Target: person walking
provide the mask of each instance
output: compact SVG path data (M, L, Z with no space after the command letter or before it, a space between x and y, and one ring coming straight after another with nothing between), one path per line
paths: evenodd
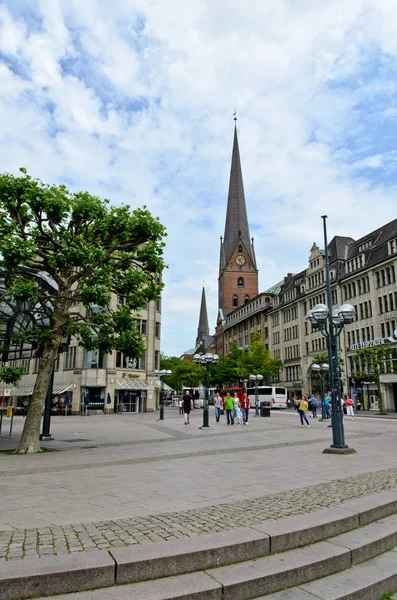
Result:
M309 400L311 412L312 412L312 417L315 418L317 417L317 398L316 398L313 393Z
M331 415L330 416L331 402L331 392L327 392L329 393L324 397L324 401L326 410L326 419L330 419Z
M193 407L193 401L189 391L188 389L183 397L183 405L184 419L185 425L190 424L190 413Z
M352 421L354 418L354 401L349 397L351 396L345 396L345 402L347 410L347 417L351 417L350 418Z
M181 400L183 399L179 400L179 414L182 415L183 413L183 400Z
M234 411L234 407L233 398L231 397L229 392L228 392L225 399L225 407L227 418L227 425L234 425L234 417L233 413Z
M216 421L218 424L220 421L221 409L222 403L222 399L219 393L220 392L216 392L214 400L215 411Z
M308 428L310 425L306 415L306 413L308 409L308 403L307 396L303 396L302 399L299 404L298 411L298 412L300 416L301 425L303 428L304 424L304 420Z
M238 424L241 424L243 421L243 414L242 412L240 399L237 397L238 403L237 401L237 405L234 398L234 411L235 419Z
M241 400L241 404L243 415L243 421L244 425L248 424L249 413L250 405L250 401L249 397L245 394L244 393L244 397L242 401Z

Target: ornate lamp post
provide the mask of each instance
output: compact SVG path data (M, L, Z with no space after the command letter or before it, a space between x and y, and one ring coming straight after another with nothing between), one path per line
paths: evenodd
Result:
M209 409L208 405L209 401L209 393L208 389L209 385L209 368L211 364L216 364L219 360L219 356L215 354L207 353L203 355L201 354L195 354L193 357L193 362L201 364L205 369L205 380L204 384L205 390L205 397L203 411L203 426L199 429L209 428Z
M250 374L249 379L255 383L255 416L258 417L259 415L259 406L258 391L258 387L259 383L263 381L263 376L259 374L257 375L251 375Z
M164 420L164 404L165 406L164 397L164 378L169 376L173 374L171 370L164 370L166 369L159 370L155 369L157 370L154 370L154 374L159 378L161 382L160 403L160 413L159 420Z
M315 363L311 365L312 371L319 373L320 377L320 393L322 400L322 421L326 420L326 408L324 400L324 381L325 373L329 371L329 366L326 362L321 365Z
M328 306L323 304L319 304L313 307L306 315L306 320L310 322L315 329L319 330L328 340L328 350L330 381L330 386L332 397L332 412L331 419L333 439L333 443L330 448L325 448L324 453L350 454L356 451L346 445L344 434L343 417L340 394L340 380L338 360L338 349L337 338L340 334L345 324L351 324L355 317L355 310L353 306L349 304L344 304L340 307L334 310L332 308L332 301L330 281L328 248L326 224L327 215L323 216L325 259L327 299Z

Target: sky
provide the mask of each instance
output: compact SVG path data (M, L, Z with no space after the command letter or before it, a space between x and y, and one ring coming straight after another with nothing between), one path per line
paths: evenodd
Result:
M47 183L63 183L73 190L87 190L117 205L146 206L167 227L162 322L162 352L176 356L195 345L202 287L205 283L211 331L216 323L219 240L224 230L234 124L233 113L237 108L237 124L250 231L254 239L259 272L259 291L264 291L287 275L306 268L312 242L323 248L322 215L328 214L328 236L345 235L356 239L397 217L396 204L397 35L397 2L390 0L185 0L0 0L0 170L17 174L21 166Z

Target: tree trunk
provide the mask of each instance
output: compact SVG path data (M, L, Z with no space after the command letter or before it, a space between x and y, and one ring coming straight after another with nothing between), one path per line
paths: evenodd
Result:
M40 451L40 430L43 408L48 388L53 367L57 357L60 339L54 339L45 343L42 356L40 362L32 397L30 401L22 435L16 452L20 454L31 453L35 453Z

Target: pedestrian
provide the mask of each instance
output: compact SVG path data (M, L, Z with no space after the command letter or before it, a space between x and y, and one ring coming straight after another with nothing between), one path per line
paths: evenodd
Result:
M185 390L187 391L183 397L183 405L184 419L185 425L190 424L190 413L193 408L193 401L191 396L189 390Z
M240 400L237 392L235 392L233 398L233 411L234 409L233 417L236 418L236 410L237 408L240 404Z
M222 403L222 399L219 393L220 392L216 392L214 400L215 411L216 421L218 424L220 421L221 409Z
M290 398L287 398L287 407L289 410L291 406L291 402Z
M243 399L241 402L241 406L243 414L243 422L245 425L248 424L249 413L250 405L250 400L245 393Z
M315 418L317 417L317 398L316 398L313 393L309 400L310 406L310 408L312 412L312 417Z
M304 424L304 420L307 425L307 427L310 427L310 425L306 415L306 413L308 409L309 404L308 403L307 396L304 395L301 400L299 404L298 410L300 417L301 425L303 428Z
M233 398L231 397L229 392L228 392L225 399L225 407L227 418L227 425L233 425L234 423L234 417L233 413L234 411L234 407Z
M182 415L183 413L183 401L181 398L179 401L179 414Z
M237 403L236 405L235 400L234 398L234 402L235 404L234 409L236 422L240 425L243 420L243 416L240 399L237 397L238 402Z
M350 417L351 420L353 420L354 416L354 403L350 396L346 396L345 399L345 401L347 409L347 416Z
M330 412L332 399L331 398L331 392L327 392L329 393L324 397L324 401L326 410L326 419L330 419Z

